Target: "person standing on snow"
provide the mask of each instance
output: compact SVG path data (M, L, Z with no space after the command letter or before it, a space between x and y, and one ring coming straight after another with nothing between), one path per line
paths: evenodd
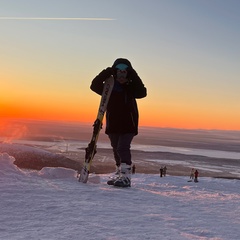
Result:
M134 163L132 166L132 174L135 174L136 170L136 167Z
M193 180L194 178L194 168L192 168L190 172L190 180Z
M199 172L196 170L195 169L194 176L194 182L198 182L198 178Z
M139 117L136 99L143 98L147 96L147 91L142 81L135 70L133 68L129 60L122 58L117 58L112 66L105 69L98 74L93 80L90 87L92 91L96 92L97 94L101 95L103 91L104 81L112 75L114 78L114 85L108 104L106 112L106 128L105 132L109 137L113 151L116 167L121 171L119 176L108 181L108 184L120 187L131 187L131 164L132 164L130 147L134 136L138 134L138 121Z
M163 167L161 165L160 172L160 177L164 176L163 175Z
M163 175L165 178L166 174L167 168L165 165L163 168Z

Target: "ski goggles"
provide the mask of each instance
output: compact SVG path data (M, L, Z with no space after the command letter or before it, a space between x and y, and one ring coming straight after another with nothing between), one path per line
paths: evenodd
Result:
M126 70L128 67L128 65L121 63L119 64L117 64L115 68L121 70Z

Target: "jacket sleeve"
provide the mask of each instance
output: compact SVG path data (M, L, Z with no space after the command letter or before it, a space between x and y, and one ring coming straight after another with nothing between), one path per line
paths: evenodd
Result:
M100 95L102 94L103 89L104 85L104 81L109 77L112 75L112 68L109 67L103 70L93 79L91 84L90 89Z
M135 98L143 98L147 96L147 90L142 81L135 70L133 69L132 69L129 77L130 81L130 86L132 93Z

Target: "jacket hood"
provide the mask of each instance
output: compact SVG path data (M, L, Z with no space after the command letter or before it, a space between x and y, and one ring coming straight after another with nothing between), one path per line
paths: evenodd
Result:
M112 66L114 68L119 64L126 64L128 67L132 68L132 66L129 60L124 58L119 58L117 59L116 59Z

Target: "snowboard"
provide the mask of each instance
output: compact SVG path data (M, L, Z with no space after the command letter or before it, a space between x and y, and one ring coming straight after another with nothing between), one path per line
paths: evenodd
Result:
M97 151L97 143L100 131L102 128L102 124L104 116L111 93L114 85L114 80L113 76L111 76L105 80L104 86L102 94L98 111L96 120L95 121L93 125L93 130L92 137L90 142L85 150L85 160L83 164L82 170L80 172L79 176L78 181L83 183L87 183L91 165L93 158Z

